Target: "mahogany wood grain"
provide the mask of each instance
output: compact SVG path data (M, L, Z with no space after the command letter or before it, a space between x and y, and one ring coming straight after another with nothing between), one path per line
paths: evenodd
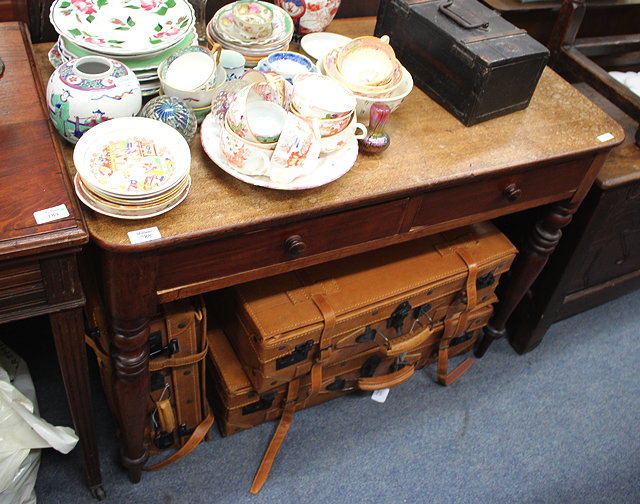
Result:
M101 275L116 368L114 385L123 441L122 459L132 481L139 481L146 453L142 440L146 411L144 397L148 381L147 323L163 302L379 248L502 215L550 204L573 206L594 180L598 159L624 138L618 124L547 68L527 109L467 128L418 89L414 89L387 123L392 145L382 154L370 156L360 155L349 173L328 185L301 191L278 191L246 184L223 172L207 157L197 139L192 145L192 190L184 202L167 214L137 222L114 219L85 209L86 223L99 256L94 267ZM498 305L492 327L495 334L504 334L504 322L544 263L569 215L554 210L532 233L534 246L521 257L520 275L514 275L513 294ZM372 34L375 22L373 17L335 20L328 30L351 36ZM162 238L133 246L129 240L128 231L156 226ZM306 246L298 256L286 256L287 239L298 234ZM47 44L37 48L43 80L52 70L46 59ZM64 152L72 168L71 148L67 145ZM516 192L503 193L513 183ZM597 138L610 132L610 139Z
M50 321L74 426L78 434L88 483L93 495L98 498L104 497L90 396L82 314L85 299L78 273L77 255L88 240L86 226L70 183L69 174L44 103L44 93L35 65L26 26L16 22L0 23L0 55L6 66L0 80L0 216L0 323L47 314ZM33 212L49 209L64 204L69 216L38 224Z

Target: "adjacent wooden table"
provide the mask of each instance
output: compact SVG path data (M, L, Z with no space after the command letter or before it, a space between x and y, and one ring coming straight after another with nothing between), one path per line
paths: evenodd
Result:
M25 25L16 22L0 23L0 58L4 61L5 69L0 79L0 204L2 210L0 224L0 323L48 314L74 425L80 439L89 486L96 497L104 497L91 405L82 310L85 300L79 277L76 256L89 238L83 217L74 194L61 150L43 103L43 96ZM33 345L38 345L37 336L24 335L33 339Z
M552 71L545 70L528 109L467 128L417 88L391 117L387 128L392 139L390 148L379 156L360 156L349 173L328 185L304 191L277 191L246 184L221 171L206 155L196 139L192 146L192 190L185 202L167 214L142 221L117 220L84 209L89 232L99 252L99 264L113 345L114 389L122 420L122 460L133 482L141 479L141 468L148 456L143 439L148 387L148 323L160 304L239 283L374 249L534 207L549 205L545 218L532 230L529 245L518 255L512 276L487 332L487 341L505 334L505 322L560 240L561 228L567 224L590 187L609 150L624 139L621 127ZM373 33L374 18L335 20L328 30L353 35ZM127 232L156 227L162 238L133 246ZM40 68L45 78L51 70L46 60L46 47L40 47ZM65 152L71 162L71 148Z

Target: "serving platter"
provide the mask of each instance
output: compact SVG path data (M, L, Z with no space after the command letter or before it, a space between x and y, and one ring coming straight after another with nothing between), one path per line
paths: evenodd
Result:
M316 166L310 173L301 176L288 183L278 183L265 176L251 176L239 172L229 164L220 149L220 140L221 124L215 114L211 113L204 120L201 126L201 141L204 151L217 166L230 175L248 184L278 190L303 190L322 186L334 181L346 174L352 167L357 159L358 151L358 144L355 137L342 148L337 151L326 154L321 154Z
M54 0L50 9L50 21L58 33L73 43L83 48L105 55L139 55L155 53L179 43L193 28L195 20L194 10L187 0L85 0L76 2L71 0Z

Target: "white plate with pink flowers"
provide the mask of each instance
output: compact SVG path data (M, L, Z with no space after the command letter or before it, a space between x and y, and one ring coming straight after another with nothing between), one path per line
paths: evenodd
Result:
M355 138L340 149L334 152L326 154L321 154L314 169L308 173L300 176L288 183L278 183L267 176L259 175L252 176L241 173L228 163L220 148L220 137L222 126L215 114L211 113L204 120L201 126L201 143L206 153L212 161L224 171L230 175L246 183L267 188L283 190L300 190L318 187L329 183L346 174L352 167L357 159L358 151L358 144Z
M187 0L54 0L50 9L50 19L57 32L79 46L102 54L117 55L149 54L166 49L183 40L192 30L195 20L195 15L193 9Z

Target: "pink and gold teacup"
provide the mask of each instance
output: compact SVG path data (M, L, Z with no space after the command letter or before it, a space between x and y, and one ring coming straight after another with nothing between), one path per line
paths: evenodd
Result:
M309 123L319 135L321 137L332 136L342 131L352 122L353 116L353 112L343 116L335 118L326 118L320 119L303 116L292 104L291 108L291 112Z
M342 130L334 135L326 136L319 136L319 132L314 126L314 132L319 140L322 153L329 153L334 152L342 148L354 139L360 139L365 138L367 134L367 130L366 126L358 122L355 114L352 114L350 123Z
M264 175L269 171L270 167L271 157L276 144L266 145L249 141L239 136L229 129L226 122L221 130L220 139L220 145L221 151L229 164L240 173L253 176L258 175Z

